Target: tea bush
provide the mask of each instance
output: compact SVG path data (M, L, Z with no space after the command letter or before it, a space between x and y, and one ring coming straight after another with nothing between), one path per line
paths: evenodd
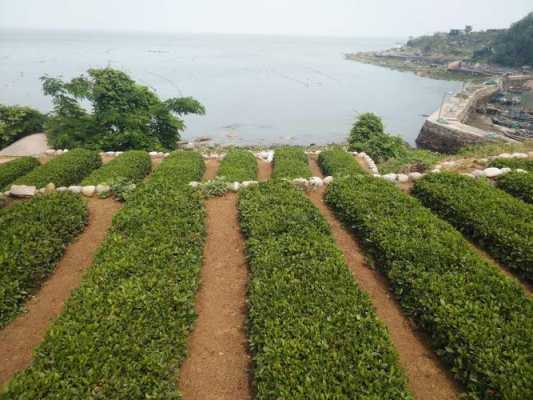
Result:
M449 222L484 249L495 258L529 280L533 280L533 207L492 186L488 181L478 180L455 174L443 173L429 175L417 182L413 190L413 194L420 199L424 205Z
M66 245L79 233L83 230L88 219L88 210L80 196L70 193L57 193L35 198L30 201L16 204L8 208L0 210L0 324L2 326L17 314L21 309L25 300L42 282L54 268L57 262L63 254Z
M201 179L205 165L199 153L178 152L165 159L151 177L134 192L113 220L113 225L95 259L94 264L66 304L64 312L52 325L43 343L37 348L31 366L12 380L1 399L180 399L176 384L176 370L185 355L189 330L195 318L195 293L198 286L198 274L201 263L204 238L204 210L201 192L188 187L188 182Z
M435 351L448 366L455 377L463 383L471 399L533 399L533 302L515 281L507 277L480 257L457 231L422 206L418 200L407 195L391 184L377 178L359 175L353 177L338 179L327 190L326 201L352 230L360 237L367 252L379 268L385 272L404 311L427 335Z
M359 165L353 155L345 151L341 148L334 148L321 152L318 159L319 164L324 175L329 176L346 176L356 174L364 174L365 172Z
M217 176L225 179L231 182L235 182L252 181L256 180L257 174L257 163L254 154L247 150L233 149L226 154L225 158L221 161Z
M309 168L307 156L302 148L296 147L283 147L276 150L274 155L272 179L277 179L284 178L288 179L303 178L307 178L311 176L311 173Z
M31 157L22 157L13 160L6 163L0 164L0 189L6 188L14 181L18 178L28 173L35 168L40 165L39 161L35 158Z
M248 333L253 358L256 399L394 399L412 399L406 388L405 380L385 327L378 320L369 299L357 286L330 234L328 225L313 204L300 192L288 183L278 181L241 190L239 202L242 229L247 239L246 243L251 273L249 288Z
M67 186L79 183L93 171L101 166L102 162L98 152L84 149L75 149L53 159L16 180L13 184L35 186L39 188L45 187L49 183L53 183L57 186Z
M138 151L132 150L124 153L94 171L82 181L82 185L110 184L118 179L122 179L131 183L137 183L143 180L151 171L151 160L149 154L144 151Z
M527 203L533 204L533 171L529 173L522 173L513 171L496 179L496 184L498 188Z

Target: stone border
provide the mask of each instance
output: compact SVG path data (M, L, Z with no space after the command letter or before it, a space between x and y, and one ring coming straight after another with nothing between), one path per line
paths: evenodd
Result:
M324 178L316 177L312 177L308 179L304 178L296 178L291 180L287 179L280 179L289 182L296 187L306 190L315 190L328 185L333 182L334 178L330 176ZM242 189L247 188L254 185L257 185L261 182L255 181L244 181L242 182L227 182L227 190L233 192L237 192ZM202 182L194 181L190 182L189 186L193 188L197 188L201 189L214 180Z
M108 184L89 185L85 186L77 185L72 185L68 187L64 186L56 188L55 183L50 183L45 187L38 189L34 186L20 185L12 185L9 191L7 191L3 194L7 197L22 198L30 198L38 195L42 195L55 192L62 192L71 191L69 192L80 194L86 197L92 197L95 195L111 195L111 188Z

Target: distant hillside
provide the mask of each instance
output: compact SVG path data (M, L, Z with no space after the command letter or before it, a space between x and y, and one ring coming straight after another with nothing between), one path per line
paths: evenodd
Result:
M494 42L492 61L506 66L519 67L527 65L533 67L533 12L526 17L512 25L510 29L503 33L497 36Z

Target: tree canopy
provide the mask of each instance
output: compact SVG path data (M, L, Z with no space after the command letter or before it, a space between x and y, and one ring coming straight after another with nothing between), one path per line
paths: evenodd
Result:
M46 116L36 110L29 107L17 106L7 106L0 104L0 149L27 135L43 131L43 126L46 120Z
M82 147L107 150L143 149L148 150L173 149L185 126L182 116L189 114L205 114L205 109L198 101L190 97L161 100L150 88L138 84L125 73L111 68L89 69L87 75L82 75L67 82L47 76L41 78L44 93L52 97L54 107L47 124L48 140L54 147L61 148Z
M526 66L526 65L533 66L533 12L521 20L513 24L509 30L499 35L496 39L493 47L494 55L492 60L499 64L517 67Z

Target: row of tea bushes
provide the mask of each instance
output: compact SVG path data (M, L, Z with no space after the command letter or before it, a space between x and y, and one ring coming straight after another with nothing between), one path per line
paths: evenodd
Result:
M321 169L324 175L337 177L342 176L348 176L356 174L364 174L365 172L359 165L353 155L340 148L333 148L328 150L324 151L319 154L318 161Z
M283 147L279 149L276 149L273 161L273 166L272 179L279 179L283 178L287 179L304 178L309 178L311 174L308 162L308 158L303 149L298 147Z
M11 183L15 181L18 178L25 175L40 165L39 161L33 157L22 157L13 160L6 163L0 164L0 189L5 188L7 189Z
M66 245L79 233L83 230L88 219L88 209L80 197L71 193L58 193L52 195L17 204L0 211L0 326L4 325L20 311L26 299L43 281L52 270L63 253Z
M168 157L147 181L136 190L113 220L113 225L97 255L93 266L84 277L81 285L67 302L64 312L52 325L45 340L36 350L31 366L12 380L1 399L180 399L176 386L176 370L185 354L189 329L195 318L194 306L204 239L204 209L200 192L188 187L187 183L203 176L204 164L199 153L177 152Z
M90 185L106 184L109 185L119 180L123 180L127 182L138 183L142 181L151 171L151 160L149 154L144 151L131 150L126 152L94 171L80 183L85 186Z
M496 186L515 197L520 199L529 204L533 204L533 171L528 173L518 172L514 171L501 177L496 180Z
M405 380L385 327L378 321L369 299L357 286L331 236L328 225L318 210L302 192L292 187L288 182L274 181L242 190L239 200L242 230L245 236L251 274L249 289L248 332L253 359L256 399L369 399L411 399Z
M58 187L61 186L68 186L79 183L87 176L102 165L102 162L98 152L84 149L74 149L62 155L52 159L47 163L35 169L13 182L14 185L21 185L34 186L38 188L42 188L51 183Z
M418 200L407 195L391 184L378 178L360 175L336 180L326 192L326 201L342 219L361 239L367 253L386 274L403 309L428 336L432 346L457 379L461 381L472 399L533 399L533 302L515 281L505 276L476 253L458 231L423 207Z
M256 158L252 152L245 150L233 149L228 152L221 162L217 174L220 177L230 182L234 182L255 181L257 174L257 163Z
M417 183L413 189L413 193L424 205L449 222L484 249L495 258L529 280L533 280L533 207L494 187L488 182L484 180L475 180L461 175L446 173L429 175Z

